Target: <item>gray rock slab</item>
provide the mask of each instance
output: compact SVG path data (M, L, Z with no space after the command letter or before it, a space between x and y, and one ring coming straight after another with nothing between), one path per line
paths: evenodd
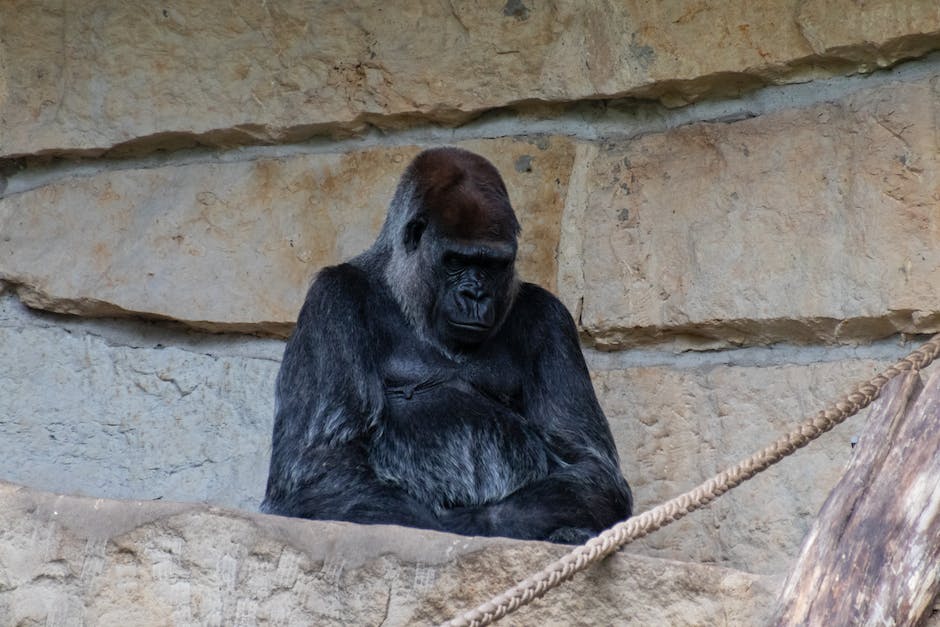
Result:
M255 509L263 494L270 449L274 382L283 342L227 336L201 336L141 323L114 321L95 324L62 316L39 315L25 309L10 295L0 298L0 476L44 489L126 498L204 501Z
M755 366L699 365L691 367L655 366L593 371L594 384L613 431L620 455L623 472L632 485L638 511L645 511L692 488L773 442L806 418L833 402L852 385L871 376L893 362L866 359L844 359L802 365L781 363ZM785 572L798 554L800 543L831 488L836 484L853 453L851 438L858 433L868 413L862 413L733 490L705 508L636 543L634 551L662 557L722 565L760 573ZM912 349L897 347L895 361Z

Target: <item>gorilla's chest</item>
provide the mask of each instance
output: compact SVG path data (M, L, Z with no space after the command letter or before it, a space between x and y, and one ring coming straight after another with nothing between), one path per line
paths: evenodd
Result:
M414 349L405 349L393 353L384 365L385 411L372 447L371 460L379 476L404 488L420 499L438 508L459 505L471 505L501 499L521 486L548 474L548 462L540 430L524 417L523 368L504 353L489 354L461 363Z
M500 351L457 362L431 352L410 348L403 348L390 356L383 365L382 372L386 397L389 402L405 401L402 406L408 406L410 401L433 404L435 400L450 404L454 395L473 397L472 405L495 403L500 406L490 410L522 412L523 395L521 366L513 362L508 352Z

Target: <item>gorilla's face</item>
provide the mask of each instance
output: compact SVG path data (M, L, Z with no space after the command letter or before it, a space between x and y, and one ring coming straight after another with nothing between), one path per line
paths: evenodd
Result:
M420 334L448 349L461 350L479 345L494 335L507 315L518 286L514 270L519 226L503 182L494 166L480 156L457 149L442 148L426 151L417 157L403 177L389 214L388 225L400 220L399 240L395 242L385 280L407 316Z
M511 300L515 277L514 273L515 243L492 242L476 243L444 241L438 252L436 263L437 289L432 324L440 340L449 345L477 345L489 338L502 321Z

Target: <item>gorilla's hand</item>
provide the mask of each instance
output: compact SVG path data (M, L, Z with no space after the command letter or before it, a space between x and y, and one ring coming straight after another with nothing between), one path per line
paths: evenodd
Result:
M500 535L505 523L499 524L499 514L500 504L496 503L488 506L472 507L460 507L448 509L441 513L438 518L443 528L448 532L472 535L482 534L487 535ZM587 528L564 526L553 530L543 529L528 539L543 539L551 542L572 545L585 543L597 533ZM528 520L528 527L537 529L541 526L537 521ZM523 537L522 530L518 530L515 537ZM545 525L550 522L544 521Z
M554 531L548 536L547 540L554 543L571 544L583 544L596 535L595 533L588 529L571 527L562 527Z
M488 514L490 510L487 506L475 507L470 506L466 507L455 507L444 510L438 514L438 520L443 529L448 532L469 535L492 535L492 516Z

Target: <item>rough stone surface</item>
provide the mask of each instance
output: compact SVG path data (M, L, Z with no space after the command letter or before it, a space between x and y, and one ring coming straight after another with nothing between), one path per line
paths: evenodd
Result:
M699 124L626 142L612 142L584 154L571 186L581 197L581 203L567 203L573 210L560 247L566 257L559 287L569 305L579 305L582 327L599 348L611 349L668 337L684 336L700 343L731 344L788 341L862 341L902 333L940 331L940 224L936 210L940 197L940 78L861 91L831 103L725 124Z
M662 366L604 369L592 358L594 384L615 436L624 472L634 491L637 512L645 511L692 488L782 436L801 421L834 401L853 384L867 379L893 362L851 359L805 365L697 366L688 369ZM852 454L851 442L868 414L866 410L816 441L697 512L637 542L631 550L654 556L730 566L755 573L787 572L798 552L803 537ZM897 359L910 351L911 347L897 349Z
M940 3L924 0L817 0L582 3L486 2L334 3L233 1L221 13L209 3L0 1L0 477L37 488L145 501L123 502L54 496L0 483L0 625L432 624L486 599L563 553L547 544L463 538L396 528L295 521L168 502L182 500L255 510L263 492L269 453L274 381L283 341L192 329L283 335L290 329L313 272L364 250L379 229L396 180L419 146L457 142L492 159L504 174L524 227L520 258L522 276L557 291L581 324L589 366L641 511L680 493L760 447L909 349L889 340L856 346L894 333L940 331L940 58L936 55L870 76L816 79L875 70L940 49ZM777 575L789 569L805 530L848 459L863 414L700 511L638 542L503 624L761 624L771 609ZM796 83L728 100L763 85ZM28 310L34 308L106 319L94 320Z
M643 97L677 105L715 94L736 93L757 86L876 68L940 47L940 8L928 1L878 0L862 4L839 1L839 10L823 0L756 3L745 0L703 0L692 3L623 2L592 5L571 1L548 4L517 1L380 3L317 4L315 10L299 0L270 4L239 0L220 15L213 6L175 0L157 5L140 0L105 6L87 0L65 4L46 2L6 1L0 8L0 157L30 154L98 154L112 148L141 151L198 143L216 145L294 141L318 134L360 131L370 125L389 128L420 120L457 124L486 109L529 102L568 102L583 98Z
M833 102L778 112L734 123L700 123L627 141L577 142L557 136L461 142L493 159L506 177L524 226L520 266L524 277L558 291L581 324L586 338L603 350L664 341L695 348L788 341L859 342L894 334L940 330L940 293L933 278L940 269L936 207L940 194L938 131L940 78L932 77L856 91ZM359 252L374 238L399 171L418 148L410 145L215 163L207 161L101 172L58 180L0 198L0 279L17 284L22 298L34 307L87 315L142 314L180 319L203 328L284 334L290 329L310 277L320 267Z
M0 483L0 616L5 624L108 625L415 625L436 624L478 604L561 556L567 549L559 545L466 537L392 527L315 522L248 514L175 503L124 502L54 495ZM755 625L766 619L778 580L725 569L638 556L623 551L501 622L507 625L560 625L583 624L626 625Z
M184 331L140 333L140 324L122 335L52 317L29 316L10 296L0 298L0 440L3 452L0 458L0 477L46 489L108 497L205 501L256 510L264 490L270 451L274 383L283 343L257 339L239 351L239 339L219 336L211 341L189 340Z
M58 312L88 315L142 314L178 319L202 328L287 334L291 329L313 274L323 266L349 258L368 247L379 230L399 176L420 147L406 146L340 154L320 154L230 163L186 163L146 169L110 171L64 180L0 199L0 279L17 285L21 298L31 306ZM523 228L520 244L519 274L551 289L555 288L555 259L563 204L575 149L565 138L534 138L530 141L508 139L468 141L459 144L491 159L504 176Z

